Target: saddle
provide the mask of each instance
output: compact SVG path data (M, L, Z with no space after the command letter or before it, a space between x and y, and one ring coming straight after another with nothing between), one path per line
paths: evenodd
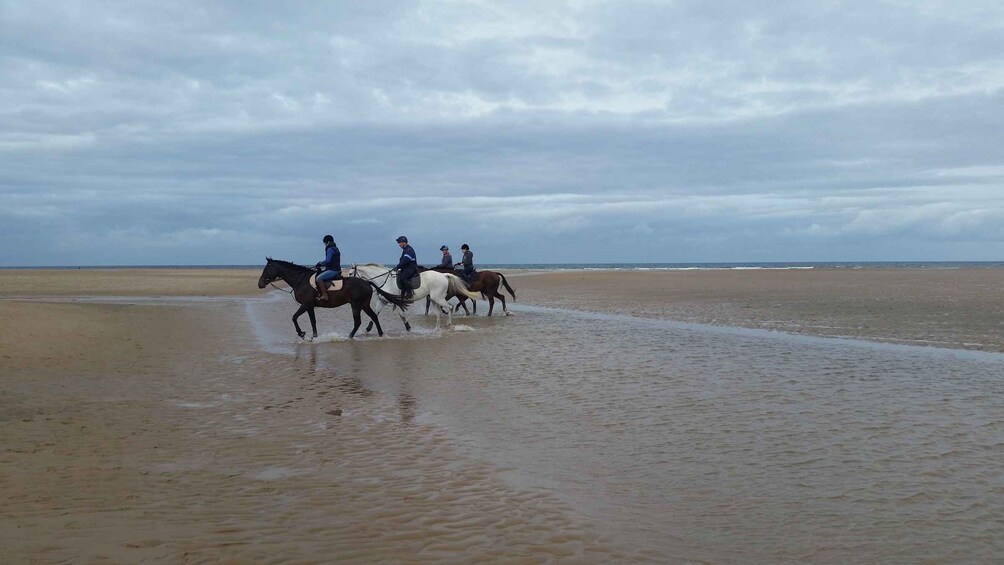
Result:
M344 281L344 279L338 279L326 282L326 286L327 290L334 292L342 289ZM316 280L317 274L313 274L310 279L310 283L311 287L316 288Z

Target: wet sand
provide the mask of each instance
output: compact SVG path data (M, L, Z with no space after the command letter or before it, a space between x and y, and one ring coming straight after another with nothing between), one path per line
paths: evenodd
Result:
M800 269L796 270L595 271L540 272L506 271L516 289L519 303L700 323L775 330L828 337L849 337L910 344L1004 352L1004 269ZM79 296L262 296L255 284L259 270L137 269L87 269L83 270L0 270L0 297Z
M923 269L801 269L795 270L651 271L619 271L540 273L514 278L520 301L540 305L718 325L757 328L831 337L849 337L899 343L1004 352L1004 269L927 270Z
M261 292L256 286L255 282L261 271L242 269L131 269L0 269L0 297L83 296L260 296Z
M289 297L256 289L257 271L106 270L90 272L0 270L0 352L0 545L14 562L265 562L540 563L896 561L920 554L979 561L998 549L1000 488L991 461L1000 453L998 393L976 377L999 369L999 362L978 360L957 375L964 362L896 353L831 351L826 345L766 345L740 336L717 340L679 330L609 330L610 322L517 311L515 318L456 318L475 331L405 337L396 318L381 317L393 338L301 344L291 338ZM1001 351L1001 270L883 271L842 271L512 273L518 303L599 312ZM211 299L96 303L58 302L78 294L94 296L203 296ZM821 363L820 382L796 383L806 371L794 357L807 346ZM945 508L970 539L956 544L938 513ZM345 311L321 314L322 330L347 327ZM960 388L958 393L935 380L912 382L927 370ZM933 515L919 526L904 517Z
M297 563L468 563L487 560L500 563L607 562L633 560L603 543L603 535L556 498L540 490L513 488L500 479L496 468L459 454L435 427L414 424L407 398L388 406L354 379L322 369L309 357L290 359L260 352L240 319L244 312L239 302L166 305L49 303L0 301L2 368L0 374L0 545L11 562L49 562Z

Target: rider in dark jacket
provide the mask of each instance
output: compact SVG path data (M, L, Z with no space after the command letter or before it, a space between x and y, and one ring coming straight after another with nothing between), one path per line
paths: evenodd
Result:
M315 265L315 269L323 270L316 278L316 282L320 300L329 300L326 288L326 282L332 280L341 279L340 252L331 235L325 235L322 241L325 243L325 259Z
M417 272L418 267L417 260L417 255L412 247L408 243L407 237L403 236L399 236L396 240L402 250L402 253L399 262L395 268L398 272L397 283L402 292L402 298L411 298L414 293L407 281L413 277Z
M439 249L443 252L443 257L440 264L436 267L444 267L452 269L453 265L452 256L450 252L448 246L444 245Z
M462 265L463 268L461 276L466 282L470 284L475 271L473 264L473 254L470 250L469 246L465 243L461 247L463 254L462 262L455 264L459 266Z

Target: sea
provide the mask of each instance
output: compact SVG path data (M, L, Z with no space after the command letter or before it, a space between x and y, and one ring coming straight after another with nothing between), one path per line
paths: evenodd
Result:
M637 271L662 270L668 271L689 270L732 270L839 269L951 269L974 268L1004 268L1004 261L884 261L866 262L690 262L668 263L488 263L476 265L482 269L508 269L553 271L576 270L633 270ZM262 264L230 265L220 265L181 264L177 265L112 265L90 266L19 266L1 267L12 269L92 269L249 269L260 268ZM344 265L351 264L345 260Z

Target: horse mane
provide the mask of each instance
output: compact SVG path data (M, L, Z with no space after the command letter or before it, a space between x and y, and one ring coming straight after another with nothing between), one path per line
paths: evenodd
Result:
M312 268L302 265L297 264L292 262L278 259L274 259L268 258L270 260L275 263L288 267L301 269L306 270L313 270Z

